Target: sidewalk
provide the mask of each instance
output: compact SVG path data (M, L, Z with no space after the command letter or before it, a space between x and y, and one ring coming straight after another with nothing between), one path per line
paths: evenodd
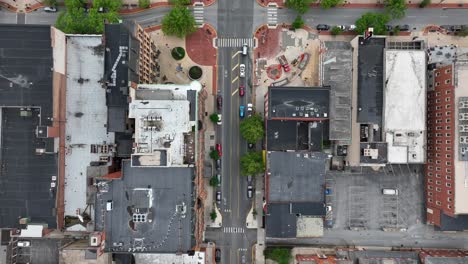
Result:
M255 206L257 213L256 219L257 223L257 242L254 247L255 255L255 264L261 264L265 263L265 258L263 253L266 246L266 236L265 230L266 229L262 228L264 211L263 210L263 203L265 194L264 183L265 185L264 179L265 181L264 175L256 176L256 183Z
M344 1L344 4L341 4L334 8L383 8L384 6L383 1L377 0L355 0L351 1ZM435 1L424 8L459 8L461 7L468 8L468 0L447 0L443 1ZM285 5L286 0L257 0L257 2L260 6L267 7L269 3L276 3L278 6L278 8L286 8ZM419 8L420 0L416 1L411 1L407 0L407 4L408 8ZM316 3L311 4L311 8L320 8L320 0Z

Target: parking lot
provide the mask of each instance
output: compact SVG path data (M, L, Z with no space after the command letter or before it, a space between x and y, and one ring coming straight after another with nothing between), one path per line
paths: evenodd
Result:
M326 176L327 188L331 189L331 193L327 195L327 204L332 205L333 229L370 230L399 231L404 231L413 225L424 221L423 186L423 171L421 165L389 165L377 171L367 168L360 169L356 172L331 172ZM381 190L387 188L398 190L398 195L384 195Z

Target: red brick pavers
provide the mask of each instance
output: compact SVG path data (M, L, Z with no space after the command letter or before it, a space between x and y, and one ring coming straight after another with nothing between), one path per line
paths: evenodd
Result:
M217 89L217 49L213 45L213 40L216 38L217 34L214 28L207 24L200 28L194 33L187 37L186 38L186 48L188 56L196 63L200 65L209 66L213 66L213 70L212 93L216 95Z
M192 4L194 4L198 2L203 2L203 3L205 7L211 5L215 3L215 0L191 0L192 2Z
M0 1L0 6L7 9L9 11L13 12L17 12L17 8L7 3Z
M272 57L279 53L280 49L280 41L281 26L279 26L274 29L270 29L265 25L264 25L257 29L254 35L258 42L257 48L254 51L254 59L263 58L267 59Z

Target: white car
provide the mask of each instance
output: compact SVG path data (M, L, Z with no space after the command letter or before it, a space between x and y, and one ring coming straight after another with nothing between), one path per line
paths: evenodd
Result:
M240 72L240 77L243 78L245 77L245 68L246 68L245 64L240 64L239 68Z
M218 114L218 120L217 124L220 125L222 125L222 115L220 114Z
M30 241L18 241L17 244L18 247L30 247Z
M55 7L51 7L48 6L44 7L44 11L47 12L57 12L57 9Z
M331 205L327 205L326 208L326 212L331 212L332 210L332 206Z

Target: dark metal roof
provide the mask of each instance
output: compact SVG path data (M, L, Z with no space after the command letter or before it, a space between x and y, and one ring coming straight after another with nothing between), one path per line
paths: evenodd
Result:
M279 238L292 238L296 237L296 215L290 213L290 203L284 204L269 204L267 208L267 215L265 220L266 228L266 237Z
M53 138L37 137L35 132L38 126L50 126L52 114L52 70L53 64L50 31L50 26L14 25L0 25L0 105L13 108L3 108L0 119L2 123L0 127L1 139L0 164L0 227L18 227L18 217L30 217L33 222L40 223L47 223L50 228L56 228L56 218L54 213L55 201L55 193L51 188L52 176L57 176L57 154L50 154L36 155L36 148L42 148L53 152ZM23 112L20 107L24 107Z
M468 230L468 215L459 215L456 217L452 217L447 215L442 212L441 211L440 220L440 230L443 231L463 231Z
M382 121L383 101L383 80L384 58L385 38L379 38L373 37L365 41L360 36L359 40L358 61L358 112L357 121L360 123L373 123L381 125Z
M294 118L328 118L330 98L330 92L329 88L317 87L269 87L268 93L269 93L268 97L269 103L268 107L269 115L268 115L270 119L275 118L287 119Z
M315 202L324 203L324 198L325 170L327 155L323 153L313 152L303 152L299 153L293 152L270 152L268 155L269 166L268 187L268 202Z

